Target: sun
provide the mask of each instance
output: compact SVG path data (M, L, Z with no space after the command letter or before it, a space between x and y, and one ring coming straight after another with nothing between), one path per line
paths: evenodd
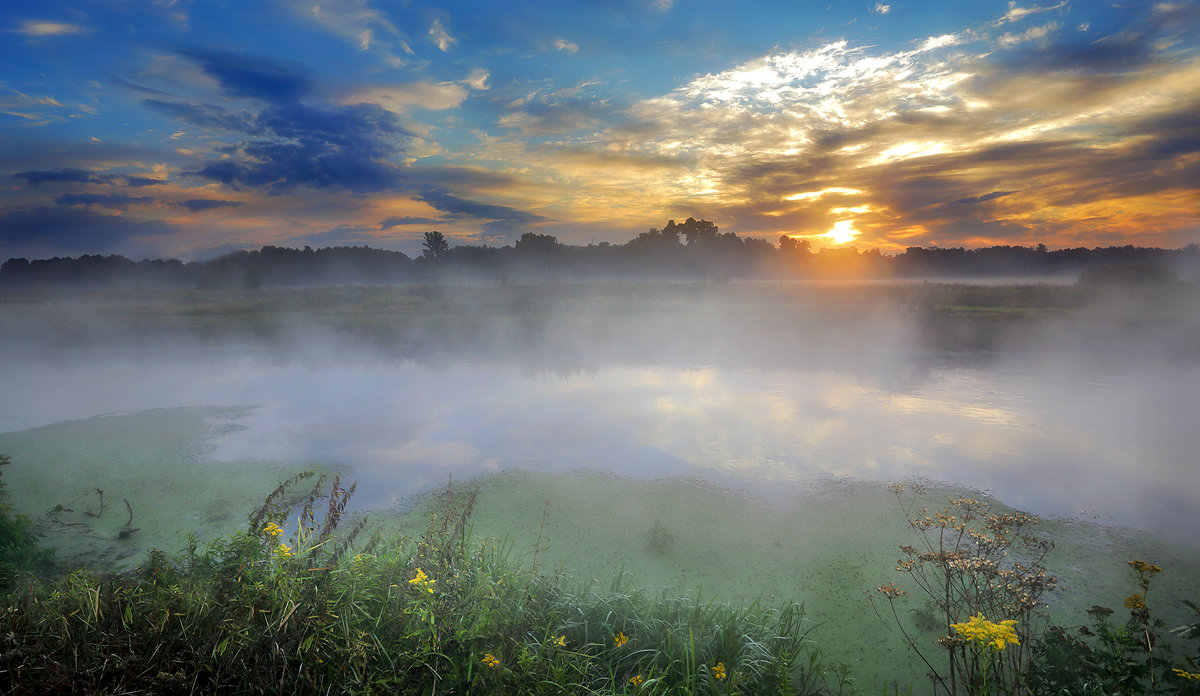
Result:
M831 244L844 244L854 240L860 233L855 229L851 220L838 220L834 225L832 229L828 232L817 236L831 240Z

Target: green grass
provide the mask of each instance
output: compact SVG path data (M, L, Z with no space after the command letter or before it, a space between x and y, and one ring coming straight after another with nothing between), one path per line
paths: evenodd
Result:
M5 644L0 654L0 671L9 693L379 693L582 694L833 694L847 687L844 671L827 668L811 639L802 608L719 605L627 588L622 577L602 591L556 576L545 577L513 559L511 548L493 539L472 539L468 530L474 493L448 489L426 530L417 538L371 539L354 546L359 528L340 536L333 532L349 494L336 484L326 493L319 482L290 524L282 485L251 520L249 529L171 557L157 551L133 573L117 574L78 570L45 586L32 581L8 597L0 622ZM297 530L285 542L274 524ZM327 507L323 520L312 512Z

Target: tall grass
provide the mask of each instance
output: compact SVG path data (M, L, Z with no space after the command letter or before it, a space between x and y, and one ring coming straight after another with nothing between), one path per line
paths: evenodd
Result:
M251 517L247 530L203 545L194 539L179 557L153 551L147 562L128 575L79 569L48 585L31 581L8 596L0 621L0 689L11 694L148 693L311 694L353 693L458 694L822 694L848 691L844 671L827 668L809 636L802 608L732 607L626 588L623 576L602 591L562 577L538 575L501 541L471 537L472 490L447 486L425 532L414 538L361 539L362 523L349 532L336 532L351 490L317 480L306 496L298 491L312 476L300 476L278 487Z

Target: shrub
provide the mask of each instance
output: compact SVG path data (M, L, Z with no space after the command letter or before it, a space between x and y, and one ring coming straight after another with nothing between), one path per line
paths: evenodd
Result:
M7 503L7 496L0 469L0 591L9 589L19 577L26 573L44 571L51 567L52 555L49 550L39 548L38 541L31 522L26 516L15 513ZM12 464L9 456L0 454L0 467Z

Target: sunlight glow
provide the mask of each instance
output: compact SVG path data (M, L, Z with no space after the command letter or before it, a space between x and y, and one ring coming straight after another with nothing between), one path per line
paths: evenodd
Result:
M945 153L949 149L942 143L918 142L905 142L890 148L871 161L871 164L881 164L891 161L922 157Z
M821 197L827 194L839 194L848 195L861 194L862 190L840 187L832 187L817 191L799 193L784 197L784 200L790 201L799 200L813 200Z
M832 229L828 232L817 236L828 239L834 244L844 244L854 240L859 235L859 231L855 229L851 220L839 220L834 225Z

